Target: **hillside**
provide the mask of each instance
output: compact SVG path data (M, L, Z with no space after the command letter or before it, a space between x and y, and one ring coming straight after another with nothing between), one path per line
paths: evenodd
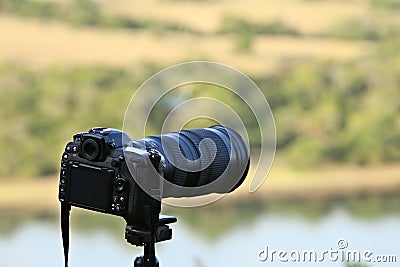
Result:
M0 139L1 179L15 178L20 179L53 175L57 174L59 157L64 145L74 133L98 125L121 128L125 108L136 88L150 76L165 67L190 60L210 60L230 65L249 75L265 94L274 113L278 136L278 152L288 165L307 169L327 164L365 165L396 164L400 161L400 94L398 76L399 70L400 20L397 14L400 8L395 0L312 1L308 0L260 1L194 1L152 0L141 3L122 0L112 2L88 0L0 0ZM219 97L212 89L197 88L195 95L208 93L210 97ZM158 128L163 118L162 114L150 122L152 128ZM232 106L240 110L239 104L233 101Z

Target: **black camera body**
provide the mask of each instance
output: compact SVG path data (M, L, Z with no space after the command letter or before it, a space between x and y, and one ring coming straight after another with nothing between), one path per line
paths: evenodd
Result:
M248 146L237 132L227 127L218 125L207 128L183 130L158 136L151 136L138 140L133 140L124 132L109 128L93 128L87 132L76 133L73 137L73 141L68 143L62 156L58 197L61 204L61 223L66 267L68 262L68 243L69 213L72 206L123 217L126 221L125 238L131 244L144 247L145 256L135 259L135 267L157 267L154 243L172 239L172 229L167 225L177 221L175 217L159 218L161 207L161 200L166 197L188 197L204 195L212 193L227 193L236 189L244 180L248 172L250 161Z
M129 224L140 225L145 224L150 212L146 209L149 205L145 200L147 195L143 191L137 184L130 173L126 163L123 149L129 145L130 139L126 134L118 130L107 128L94 128L86 132L80 133L73 135L73 142L68 143L62 156L59 189L59 200L64 203L68 203L74 206L82 208L123 217ZM138 170L149 169L149 167L157 172L160 168L161 156L156 150L152 149L142 150L144 149L131 149L130 154L135 159L135 163ZM151 163L152 167L147 165Z
M141 219L148 216L148 196L160 202L163 197L189 197L214 193L227 193L232 191L240 185L246 177L250 163L248 147L239 134L231 128L218 125L207 128L184 130L157 136L151 136L138 140L133 140L125 133L116 129L104 128L93 128L87 132L78 133L73 136L73 142L68 143L62 156L59 190L59 201L83 208L124 217L129 224L140 224Z

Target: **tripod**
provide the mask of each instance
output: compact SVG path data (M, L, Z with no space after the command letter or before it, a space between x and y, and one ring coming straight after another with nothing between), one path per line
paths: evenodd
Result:
M165 217L163 218L159 218L157 227L151 227L150 230L146 230L140 229L136 227L128 225L126 226L125 237L128 243L137 246L144 246L144 255L136 258L134 262L134 267L159 267L159 262L155 255L155 243L164 241L172 239L172 229L167 225L178 220L174 217Z

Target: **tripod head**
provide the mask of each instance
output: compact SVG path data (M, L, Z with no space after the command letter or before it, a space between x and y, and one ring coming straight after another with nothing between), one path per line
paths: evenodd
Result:
M143 230L136 227L127 225L125 231L125 238L127 241L129 243L136 246L142 246L147 243L154 241L154 243L165 241L172 239L172 229L167 225L169 224L177 222L176 217L163 217L159 219L158 225L157 229L153 232L149 230Z
M157 227L150 229L138 229L137 227L126 225L125 238L129 244L137 246L144 246L144 255L136 258L134 263L134 267L159 267L159 262L155 256L155 243L156 243L172 239L172 229L167 225L177 221L176 217L164 217L159 219Z

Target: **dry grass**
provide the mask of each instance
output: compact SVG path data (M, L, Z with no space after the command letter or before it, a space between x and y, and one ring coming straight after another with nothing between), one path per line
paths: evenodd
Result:
M306 200L319 201L338 199L350 199L359 197L393 195L399 196L400 188L400 164L369 166L341 165L334 165L319 167L313 170L303 170L290 168L284 164L276 163L272 168L270 173L260 189L250 196L248 192L248 185L240 187L239 192L233 194L227 198L238 199L245 198L276 201L298 200L302 201ZM249 184L249 178L246 182Z
M76 29L57 23L47 23L29 20L23 20L2 16L0 20L0 34L1 38L0 61L11 61L35 65L62 64L102 64L114 66L138 66L146 62L152 62L165 66L191 60L209 60L222 62L231 65L248 73L257 74L268 72L279 63L282 58L299 57L313 57L323 59L349 59L370 52L371 44L359 41L355 42L321 39L306 39L283 37L260 37L255 40L252 52L248 53L236 53L234 39L221 36L197 36L176 33L160 34L143 31L116 31L88 28Z
M57 208L59 203L57 197L58 191L58 180L54 178L45 178L47 179L33 180L16 179L4 181L6 180L0 181L0 210L22 210L26 211L35 210L53 210Z
M219 27L224 16L233 16L256 22L267 22L275 20L279 20L292 26L305 33L316 33L329 27L338 22L357 16L365 14L368 8L367 1L315 1L293 0L283 0L279 1L271 0L256 0L246 1L242 0L234 1L227 0L223 1L208 1L204 2L190 1L176 1L152 0L134 3L128 0L121 0L117 2L103 1L103 10L110 13L126 14L138 18L146 20L152 19L159 21L173 22L181 24L203 32L215 32Z

